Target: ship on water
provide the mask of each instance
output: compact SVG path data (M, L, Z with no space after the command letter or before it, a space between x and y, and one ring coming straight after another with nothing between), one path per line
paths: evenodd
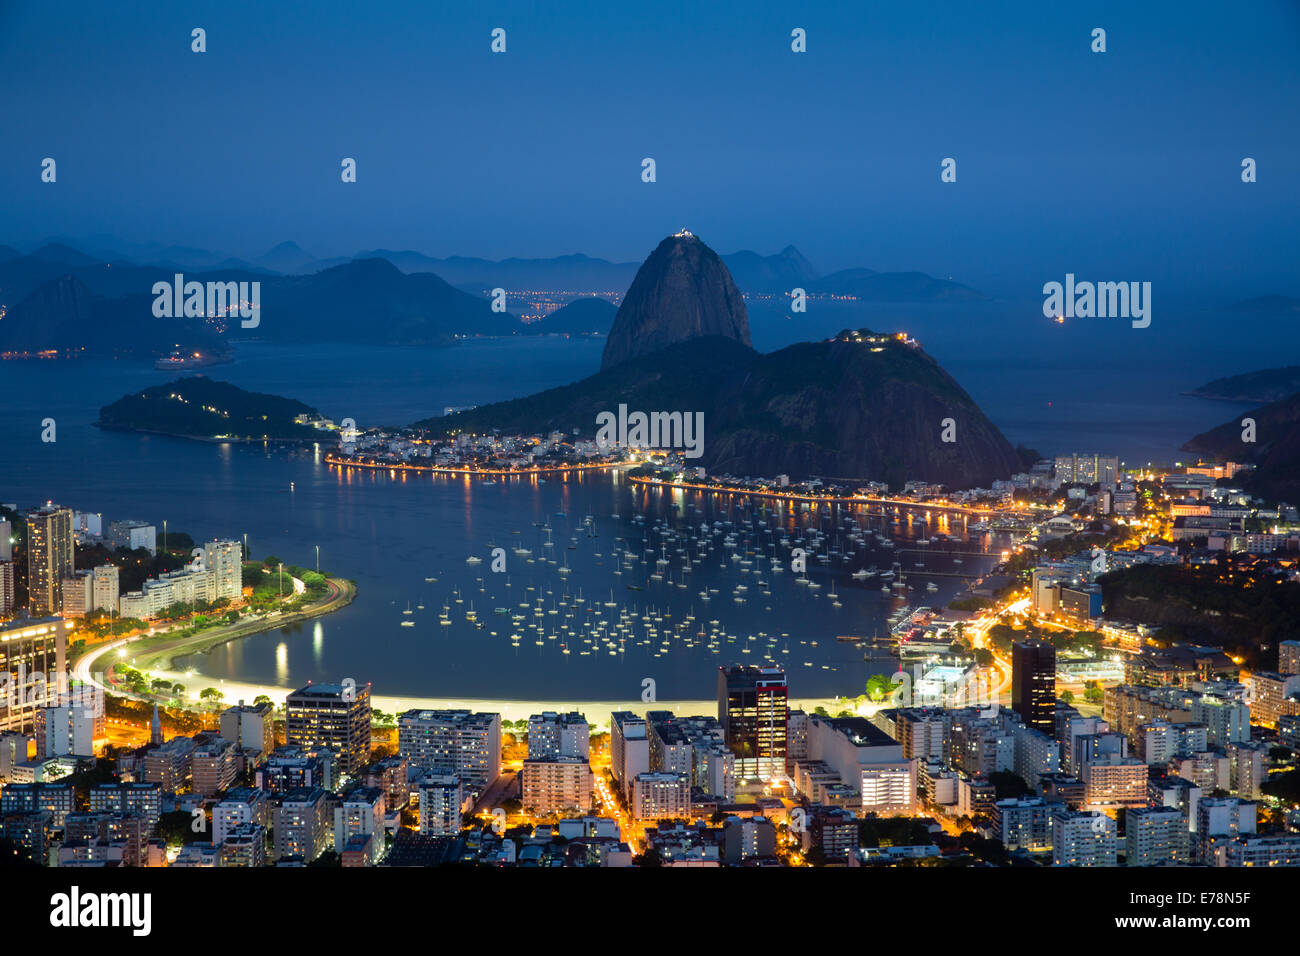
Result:
M224 363L228 358L198 351L183 351L179 349L173 349L167 354L157 359L154 368L162 370L184 370L204 367Z

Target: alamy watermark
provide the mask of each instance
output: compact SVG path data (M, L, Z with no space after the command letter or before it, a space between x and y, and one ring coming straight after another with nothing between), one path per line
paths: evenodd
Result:
M101 686L107 677L102 673L94 673L92 683L78 681L65 672L48 675L40 671L29 671L20 663L14 672L0 672L0 706L11 712L30 707L66 707L82 710L87 718L101 716L104 712L104 692Z
M619 404L617 414L605 410L596 415L597 435L597 446L603 450L613 447L631 447L664 450L683 449L685 458L699 458L703 455L704 412L628 412L626 404Z
M186 282L182 273L175 273L171 283L160 281L153 285L152 292L154 296L153 315L159 318L186 317L215 317L239 315L242 328L257 328L260 323L260 281L199 282L193 281Z
M1151 321L1151 282L1076 282L1074 273L1066 273L1064 284L1054 281L1047 282L1041 289L1044 295L1043 314L1049 318L1130 318L1133 328L1147 328Z

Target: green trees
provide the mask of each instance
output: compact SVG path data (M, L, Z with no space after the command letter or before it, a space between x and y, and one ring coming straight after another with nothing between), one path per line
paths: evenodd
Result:
M893 684L889 677L882 675L873 675L866 683L866 696L874 702L884 701L892 690Z
M208 687L199 692L199 696L200 700L214 707L219 706L224 698L224 693L216 687Z

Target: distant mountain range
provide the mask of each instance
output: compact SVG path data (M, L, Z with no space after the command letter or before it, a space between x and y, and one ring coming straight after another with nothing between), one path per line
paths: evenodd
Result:
M432 258L410 251L373 250L351 258L319 259L289 241L247 261L196 248L154 245L123 246L99 236L83 250L60 238L25 253L11 246L0 246L0 305L8 312L0 328L0 351L78 350L145 357L191 346L220 352L222 340L326 341L445 347L466 336L610 331L614 322L603 305L583 304L573 311L561 310L541 322L525 326L515 315L492 311L486 296L494 288L555 293L624 293L634 282L639 266L578 255L541 259ZM973 289L918 273L882 273L857 268L821 276L792 245L772 257L745 250L720 258L740 293L785 294L794 288L873 301L937 301L979 298ZM260 282L262 322L248 330L235 321L207 329L199 323L152 317L152 286L179 273L189 282Z
M630 410L704 413L705 433L700 463L713 472L749 475L875 479L897 486L912 478L959 487L986 485L1021 468L1018 454L957 383L912 341L864 330L843 332L829 340L794 345L763 356L751 348L745 307L724 263L699 238L681 233L663 240L641 267L613 323L599 373L578 382L524 398L421 421L417 426L442 435L453 431L531 433L555 430L595 437L597 415L625 406ZM945 426L954 440L944 441Z
M351 260L309 275L281 275L229 269L210 272L183 272L185 282L260 282L260 323L246 330L237 319L208 326L198 319L155 318L153 284L173 281L173 269L100 262L63 247L46 246L31 255L0 261L0 302L8 311L0 327L0 351L83 350L87 354L162 355L176 348L202 347L204 351L229 352L229 341L249 339L283 342L353 342L370 344L447 346L464 336L525 334L530 331L514 314L494 312L488 300L457 289L432 273L405 274L383 259Z
M276 276L261 278L261 322L256 328L244 330L235 322L227 336L237 339L245 336L277 341L326 341L392 345L450 346L457 336L522 334L527 329L511 314L493 312L489 301L458 290L433 273L404 274L385 259L358 259L308 275Z
M128 245L97 236L97 241L81 244L62 238L51 240L30 254L50 262L78 267L109 261L120 266L141 265L179 271L233 270L286 275L310 274L358 259L382 258L392 262L402 273L433 272L452 285L480 293L493 288L555 292L621 293L629 287L640 264L636 262L618 262L577 254L546 258L510 258L499 260L458 256L439 258L408 250L364 249L351 256L317 258L292 241L283 242L257 256L240 258L191 247L158 244ZM768 257L748 249L721 256L741 291L748 294L777 294L799 286L810 292L855 295L877 301L930 301L984 297L965 286L917 272L887 273L859 267L823 275L792 245ZM26 256L9 246L0 246L0 263Z
M197 319L159 319L152 314L152 296L146 294L111 298L95 295L79 278L66 274L40 285L9 311L0 325L0 352L34 353L43 351L76 349L88 356L116 355L148 359L176 350L199 351L216 358L228 356L230 349L220 336Z

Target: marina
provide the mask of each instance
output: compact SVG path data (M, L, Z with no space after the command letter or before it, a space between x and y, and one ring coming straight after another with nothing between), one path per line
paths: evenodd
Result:
M374 587L361 587L376 636L369 659L411 660L411 688L436 691L440 673L455 673L472 688L476 674L522 691L540 682L577 700L596 679L637 687L650 674L675 696L707 695L711 669L729 662L781 665L798 678L801 693L858 695L868 677L898 670L896 625L904 608L913 620L922 604L940 607L980 570L990 568L1001 552L988 535L968 535L959 516L934 518L852 504L813 507L648 487L623 480L617 473L588 474L544 483L535 477L511 477L494 484L462 476L391 476L330 468L324 477L366 494L411 496L421 511L448 494L469 499L469 518L458 531L446 526L417 556L404 551L399 571L387 563L385 600L373 601ZM342 614L306 647L301 634L276 632L186 663L217 680L237 661L246 676L293 683L327 670L335 623L349 623ZM917 536L928 536L924 569L912 568ZM890 641L835 640L833 634L890 634ZM385 664L383 680L401 683L404 670ZM268 645L277 646L271 669L259 662ZM505 550L504 570L496 574L493 552ZM803 552L802 570L795 571L795 549Z

